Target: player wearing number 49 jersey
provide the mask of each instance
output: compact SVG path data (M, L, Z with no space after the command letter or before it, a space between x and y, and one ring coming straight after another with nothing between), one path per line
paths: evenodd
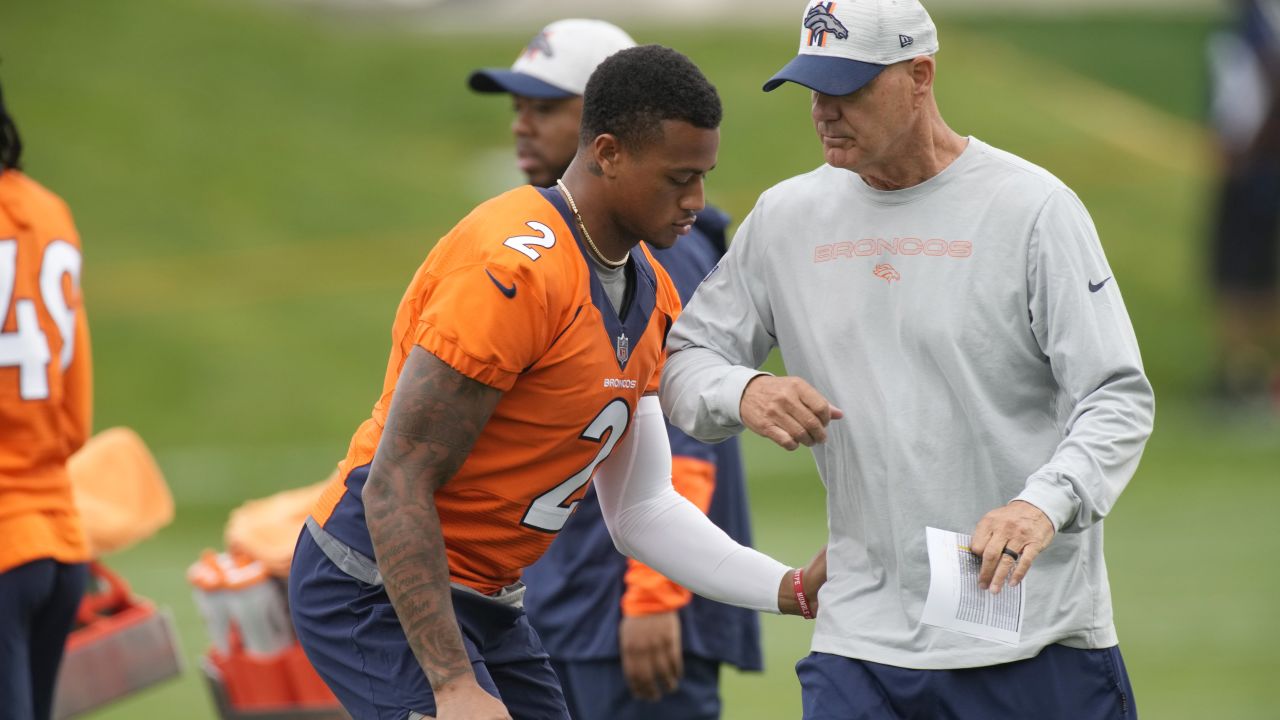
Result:
M825 576L825 555L814 558L806 584L778 561L735 543L671 486L671 450L656 396L667 331L679 310L677 290L640 241L665 249L689 231L703 203L702 179L715 165L721 109L715 90L687 58L667 48L649 46L621 51L600 65L586 87L579 150L557 189L518 188L479 206L440 241L414 278L398 309L382 398L354 438L338 478L320 500L299 539L290 575L290 603L298 636L311 661L354 718L568 718L564 696L545 651L522 610L519 572L542 554L593 482L614 545L696 593L752 609L799 614Z
M57 669L86 580L89 551L73 501L66 461L89 437L92 395L88 332L79 291L81 256L79 239L68 210L63 201L19 170L21 142L0 96L0 720L49 718Z

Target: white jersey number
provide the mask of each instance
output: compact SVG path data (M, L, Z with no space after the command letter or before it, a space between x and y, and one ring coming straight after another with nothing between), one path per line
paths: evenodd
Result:
M535 232L540 234L536 236L516 236L510 237L504 241L504 245L525 255L531 260L535 261L539 259L541 254L530 246L535 246L548 249L554 246L556 239L552 230L545 224L535 221L529 221L525 224Z
M17 257L18 245L15 239L0 240L0 329L9 315L11 306L15 317L15 331L0 333L0 367L19 367L20 397L25 400L43 400L49 397L47 368L52 358L49 342L39 323L35 299L13 299L17 276ZM74 245L62 240L57 240L47 245L41 264L39 277L40 297L46 311L54 321L62 340L59 362L63 369L69 366L74 355L75 311L69 306L62 287L62 275L70 275L74 286L78 287L81 267L81 253Z
M609 433L593 460L585 467L563 482L534 500L526 511L521 524L549 532L561 531L579 501L564 504L570 496L587 484L598 465L608 457L628 426L631 418L631 409L623 399L613 399L596 417L581 434L582 439L599 442Z

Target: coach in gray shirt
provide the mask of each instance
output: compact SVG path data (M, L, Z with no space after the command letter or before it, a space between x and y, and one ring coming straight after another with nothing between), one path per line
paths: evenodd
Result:
M788 80L812 89L812 115L827 164L766 190L741 226L727 255L705 281L671 331L660 399L672 422L700 440L718 440L748 428L789 449L809 445L828 493L829 565L810 655L798 665L806 718L1127 718L1136 715L1132 691L1119 653L1103 552L1103 523L1137 466L1152 427L1154 400L1120 291L1085 207L1059 179L1025 160L954 132L942 119L934 98L936 28L917 0L809 2L800 29L800 54L764 86L769 91ZM925 527L973 534L971 549L982 557L979 585L994 593L1025 581L1026 609L1018 645L1003 645L921 623L930 578ZM773 347L779 347L791 377L777 378L756 370Z

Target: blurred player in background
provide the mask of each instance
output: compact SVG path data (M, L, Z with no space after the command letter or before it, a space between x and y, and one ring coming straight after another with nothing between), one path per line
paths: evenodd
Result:
M1209 49L1213 90L1211 114L1221 160L1221 176L1213 229L1213 279L1217 302L1219 341L1217 392L1223 400L1248 406L1268 402L1280 412L1280 166L1280 0L1237 0L1238 12L1233 29L1213 36Z
M62 200L21 172L21 140L0 92L0 429L0 720L45 720L50 714L58 667L88 575L89 548L73 500L66 460L88 439L91 423L92 397L89 336L80 293L81 249L71 215Z
M311 662L354 717L568 718L558 679L522 608L521 571L542 556L594 480L602 513L616 545L699 593L756 610L802 614L826 574L819 555L803 573L733 541L671 487L671 450L656 397L667 332L681 305L674 286L640 241L666 248L688 233L703 205L703 177L716 165L721 107L716 90L686 57L666 48L648 46L620 51L600 65L585 89L579 151L557 188L520 187L480 205L438 243L411 282L397 313L383 393L301 534L289 577L294 626ZM584 628L610 607L580 616Z
M642 564L618 553L610 541L595 492L590 490L544 557L524 571L526 613L551 657L574 718L661 718L672 720L720 717L719 672L722 662L744 670L762 670L758 615L697 596ZM485 69L471 74L468 84L477 92L510 94L516 114L511 126L520 169L534 186L549 187L566 172L577 150L584 91L590 74L608 56L635 43L622 29L600 20L569 19L552 23L535 36L509 70ZM673 457L673 486L740 544L751 545L750 520L738 438L715 445L703 444L668 424ZM649 248L673 280L683 303L724 253L728 216L709 206L698 212L694 227L671 248Z

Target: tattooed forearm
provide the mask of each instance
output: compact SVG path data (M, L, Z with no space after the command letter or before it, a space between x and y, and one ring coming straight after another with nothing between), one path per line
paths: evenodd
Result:
M368 528L385 586L412 649L434 689L472 670L453 614L446 552L433 493L452 477L462 465L501 396L500 391L465 377L431 354L415 346L399 376L387 420L363 494Z

